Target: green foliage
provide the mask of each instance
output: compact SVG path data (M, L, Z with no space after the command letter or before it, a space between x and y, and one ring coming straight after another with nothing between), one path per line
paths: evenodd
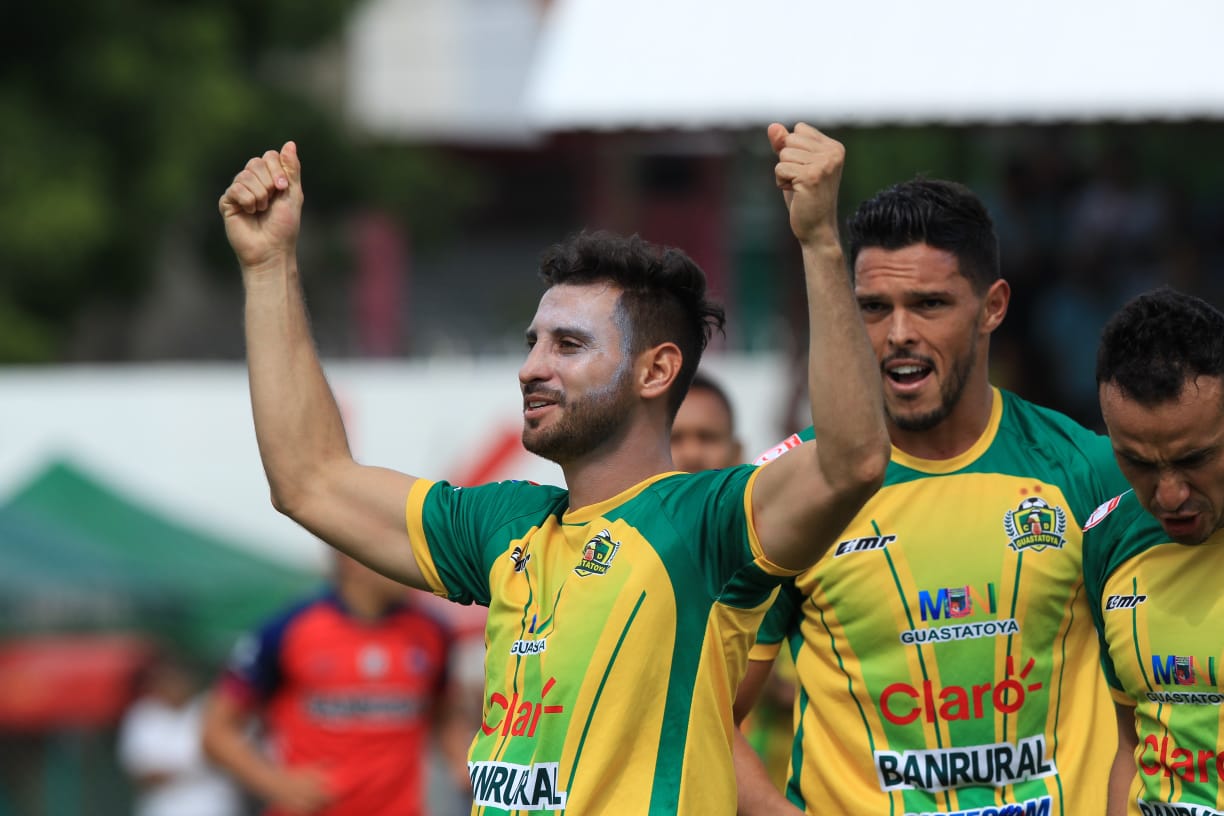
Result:
M446 163L404 148L382 151L376 162L368 156L374 148L354 144L337 115L268 68L279 60L303 60L312 50L336 41L357 0L319 0L309 3L194 0L161 3L150 0L49 0L36 4L7 4L0 16L7 43L0 56L0 304L0 360L55 360L64 334L85 307L93 303L136 304L148 283L159 238L172 224L217 222L214 202L247 157L294 137L306 156L327 157L307 165L312 212L338 211L362 201L383 201L405 214L421 212L436 220L454 212L456 197L437 198L438 184L423 183L430 205L408 191L389 189L390 181L421 182L419 176L446 173ZM208 252L218 253L219 226L201 232Z

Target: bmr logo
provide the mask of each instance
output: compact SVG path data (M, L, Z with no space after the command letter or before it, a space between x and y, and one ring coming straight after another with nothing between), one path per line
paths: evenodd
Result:
M531 554L524 554L524 549L520 546L515 546L509 557L514 565L514 572L517 573L523 572L531 558Z
M1112 595L1107 597L1105 607L1106 611L1133 609L1148 599L1148 595Z
M1204 662L1193 656L1169 655L1165 656L1153 654L1151 660L1155 682L1160 685L1174 685L1191 686L1200 682L1200 675L1206 667L1206 682L1212 686L1217 686L1216 661L1215 657L1208 657Z
M890 544L896 541L896 535L885 535L869 536L843 541L837 544L834 550L834 558L853 553L884 549Z
M919 597L921 620L938 620L942 618L964 618L973 614L975 601L979 610L993 613L997 612L997 601L994 583L987 583L983 594L969 585L940 589L933 594L925 590L919 590Z
M480 726L485 735L490 736L500 730L503 736L533 736L542 715L563 713L563 705L551 705L522 699L517 691L509 699L498 691L490 696L484 722ZM556 682L555 678L550 678L545 684L540 694L541 700L549 695Z

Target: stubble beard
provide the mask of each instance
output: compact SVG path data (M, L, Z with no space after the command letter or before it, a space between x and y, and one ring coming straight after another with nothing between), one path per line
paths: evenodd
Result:
M886 406L888 417L900 430L910 432L924 432L936 427L949 417L960 401L976 362L977 346L971 346L968 353L954 363L947 378L940 386L940 403L934 410L917 414L897 414Z
M632 368L626 364L621 366L608 384L590 392L579 400L571 402L561 395L556 406L564 410L563 416L550 427L533 429L525 423L522 434L522 442L527 451L562 465L583 457L618 437L632 409L633 394L626 386Z

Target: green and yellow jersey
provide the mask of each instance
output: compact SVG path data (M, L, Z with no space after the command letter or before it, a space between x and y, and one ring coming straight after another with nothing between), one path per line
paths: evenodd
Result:
M484 719L468 754L476 814L515 814L540 811L581 814L734 814L736 797L732 758L732 702L754 634L785 572L766 560L754 533L750 497L757 468L744 466L696 474L664 473L596 506L570 509L567 491L519 481L462 489L444 483L416 482L407 505L407 523L416 559L435 592L454 601L487 605Z
M1085 578L1103 648L1102 662L1116 702L1135 707L1138 744L1135 757L1137 772L1130 788L1128 814L1135 816L1220 816L1224 811L1224 687L1221 683L1221 664L1224 659L1224 532L1220 531L1198 546L1171 543L1158 522L1145 511L1131 491L1102 506L1088 523L1085 538Z
M1101 501L1125 488L1106 440L1062 416L995 389L989 426L969 450L950 460L923 461L894 448L884 484L820 561L784 587L761 629L751 657L769 660L785 641L794 657L799 683L787 797L812 813L845 815L1084 816L1103 813L1109 764L1115 749L1112 706L1098 664L1098 648L1082 579L1081 524Z

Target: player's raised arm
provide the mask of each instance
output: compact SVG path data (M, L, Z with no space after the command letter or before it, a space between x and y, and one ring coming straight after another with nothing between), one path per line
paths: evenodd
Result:
M287 142L280 151L270 150L248 162L218 201L227 236L241 266L246 297L245 328L250 386L257 438L274 505L325 541L386 574L417 587L426 588L408 543L404 511L412 477L384 469L359 466L351 455L339 411L319 363L300 286L296 251L303 201L301 167L295 143Z
M781 124L772 124L767 133L778 160L774 175L788 207L791 228L801 246L806 283L810 332L808 378L813 423L817 442L806 444L764 467L752 495L757 533L768 557L780 566L798 569L814 563L881 483L891 450L885 424L878 363L872 350L851 287L839 239L837 224L837 196L845 153L841 144L802 122L790 132Z

